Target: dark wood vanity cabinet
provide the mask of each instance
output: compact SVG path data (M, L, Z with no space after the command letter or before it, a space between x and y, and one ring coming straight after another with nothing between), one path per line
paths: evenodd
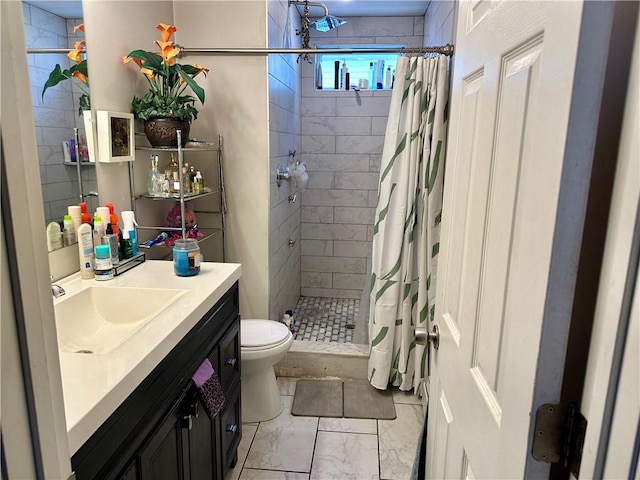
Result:
M231 288L79 450L71 459L77 479L172 480L223 480L227 471L235 465L237 458L237 449L241 436L240 366L240 334L238 308L238 284ZM222 411L213 420L206 414L191 376L206 357L210 360L219 378L225 394L225 403Z

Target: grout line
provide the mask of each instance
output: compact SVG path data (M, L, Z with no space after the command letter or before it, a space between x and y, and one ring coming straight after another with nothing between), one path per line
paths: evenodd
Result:
M244 459L242 463L238 477L242 476L242 473L245 467L246 462L248 458L252 447L254 442L257 435L257 432L260 425L259 421L257 424L248 448L247 450L247 454Z
M316 428L316 432L314 440L313 451L312 456L311 463L308 474L309 474L309 478L311 478L311 472L313 468L313 465L315 457L315 452L317 445L319 429L318 430L319 422L319 417L317 417Z
M381 478L381 469L380 450L381 452L380 445L380 430L379 425L380 420L376 420L377 443L377 447L378 467L378 477Z

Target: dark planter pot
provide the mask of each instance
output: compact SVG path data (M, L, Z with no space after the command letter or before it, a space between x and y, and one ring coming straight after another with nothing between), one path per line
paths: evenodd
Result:
M150 143L154 147L177 147L177 130L181 130L181 146L184 147L188 139L190 128L190 120L182 120L176 117L157 117L144 121L144 127L146 136Z

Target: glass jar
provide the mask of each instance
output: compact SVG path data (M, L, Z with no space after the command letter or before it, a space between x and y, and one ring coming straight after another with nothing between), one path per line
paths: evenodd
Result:
M192 276L197 275L200 271L201 254L198 242L194 239L180 239L175 241L173 252L174 273L178 276Z

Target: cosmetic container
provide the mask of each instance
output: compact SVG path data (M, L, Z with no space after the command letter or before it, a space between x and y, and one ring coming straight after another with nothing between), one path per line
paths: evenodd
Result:
M56 222L52 222L48 224L46 229L47 245L49 252L62 248L63 246L62 231L61 233L60 225Z
M92 230L91 225L87 223L83 223L77 230L78 246L79 251L80 273L82 279L90 279L94 278L93 262L94 258L93 241Z
M77 231L78 227L82 224L82 216L81 207L78 205L72 205L68 207L68 213L70 216L74 226L74 231L77 236Z
M76 243L76 231L71 215L65 215L63 219L63 224L64 228L63 231L63 235L64 245L68 246Z
M111 223L107 224L106 233L102 237L102 244L109 246L110 254L112 265L115 265L119 263L119 241L118 236L114 234L113 229Z
M192 276L197 275L200 271L201 254L198 242L194 239L180 239L175 242L173 250L173 255L174 271L177 276Z
M104 281L114 279L114 274L113 265L111 259L110 249L108 245L99 245L95 247L95 263L94 272L96 281Z

